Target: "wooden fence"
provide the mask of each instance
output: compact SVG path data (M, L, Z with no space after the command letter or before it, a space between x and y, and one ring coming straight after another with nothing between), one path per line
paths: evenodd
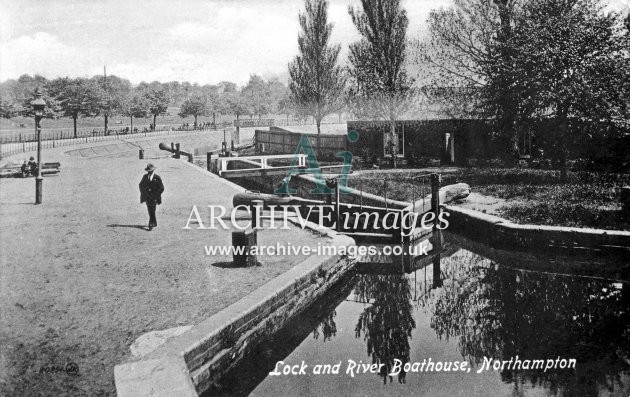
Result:
M259 130L255 130L254 144L258 153L275 154L294 154L303 135L307 136L313 148L317 150L317 134L303 134L291 132L280 128L272 127L269 131ZM348 141L345 135L338 135L322 134L320 145L318 152L318 157L334 157L337 152L348 150Z

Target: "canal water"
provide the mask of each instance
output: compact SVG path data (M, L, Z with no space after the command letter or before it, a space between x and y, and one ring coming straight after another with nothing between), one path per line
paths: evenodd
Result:
M572 275L535 272L519 269L518 263L499 263L467 250L451 244L439 258L421 262L422 266L360 266L322 300L278 334L257 348L255 352L223 379L219 387L207 395L317 396L630 396L630 285L624 282ZM301 367L304 374L271 376L272 371L282 372L285 367L298 372ZM406 371L398 370L397 363L409 363ZM318 367L324 373L314 374Z

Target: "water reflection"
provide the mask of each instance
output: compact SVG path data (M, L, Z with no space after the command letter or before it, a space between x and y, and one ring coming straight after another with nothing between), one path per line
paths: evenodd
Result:
M412 312L411 293L409 281L405 275L358 275L354 291L355 299L362 302L371 302L360 315L355 328L355 333L357 338L363 337L367 345L367 353L373 364L384 364L380 369L380 374L385 384L394 364L394 359L398 359L404 362L408 362L410 348L409 341L412 329L416 328ZM402 371L398 376L398 382L405 383L405 375Z
M629 285L573 276L553 275L514 270L506 266L500 266L467 251L462 252L443 261L444 288L432 294L431 325L439 338L458 337L461 355L478 364L486 357L507 360L517 355L522 358L537 359L575 358L578 364L575 371L501 370L502 381L515 384L515 390L525 382L546 388L554 395L560 392L569 395L596 395L601 391L618 391L622 383L621 374L629 369L628 360L630 349L629 314L630 302Z
M469 251L460 250L453 255L442 258L436 254L427 281L426 268L414 272L413 276L364 274L358 275L354 291L354 300L371 303L360 314L355 327L355 337L365 340L367 353L374 363L385 364L380 374L385 384L395 359L410 362L410 339L415 325L413 306L414 301L430 319L430 324L439 340L453 338L458 341L458 350L464 358L479 366L486 357L507 361L517 356L521 359L538 359L575 358L578 364L575 370L519 370L505 369L499 372L502 381L513 385L518 396L523 384L547 389L552 395L560 394L588 396L627 388L630 351L630 288L628 284L575 276L545 274L514 269L508 264L501 266ZM398 379L400 383L405 383L406 374L402 371ZM424 282L418 282L418 273L424 273ZM412 297L411 284L415 290Z
M327 341L336 335L337 329L335 321L336 311L334 310L324 316L319 324L314 328L313 333L313 338L318 339L321 333L323 336L323 341Z
M277 336L256 352L247 369L237 369L233 378L225 378L228 385L239 383L239 388L228 387L222 390L225 395L253 393L260 395L295 394L306 395L328 395L334 378L334 391L340 395L435 395L436 390L443 395L568 395L572 396L627 395L630 390L630 284L583 277L539 273L519 270L516 262L504 262L500 265L470 251L446 243L440 253L411 263L407 275L394 263L399 272L393 274L381 264L365 274L358 274L346 280L339 295L294 322L288 331ZM306 360L312 363L337 363L351 358L383 365L377 375L366 374L360 378L315 376L297 377L264 377L279 359L295 363ZM466 360L477 366L470 374L457 377L440 378L438 374L400 373L395 381L389 376L395 360L415 362L431 356L436 360ZM521 360L571 358L577 359L576 369L544 369L484 371L481 375L474 374L486 358L508 361L518 356Z

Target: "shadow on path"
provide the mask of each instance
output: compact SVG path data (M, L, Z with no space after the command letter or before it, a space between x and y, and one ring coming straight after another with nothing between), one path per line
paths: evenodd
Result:
M108 227L112 227L112 228L116 227L125 228L134 228L144 230L148 230L147 226L143 225L132 225L114 224L109 224Z

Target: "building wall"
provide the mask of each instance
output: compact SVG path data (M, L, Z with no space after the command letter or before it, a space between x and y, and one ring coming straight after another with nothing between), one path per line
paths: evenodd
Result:
M466 160L471 157L487 155L488 145L487 123L482 120L403 120L396 123L396 130L404 130L404 152L405 158L416 158L439 159L446 163L450 163L450 157L447 151L447 136L454 137L455 164L465 164ZM349 150L356 156L367 158L371 156L384 157L384 145L383 134L391 132L389 122L385 121L349 121L348 126L348 131L353 130L359 132L359 140L349 145Z

